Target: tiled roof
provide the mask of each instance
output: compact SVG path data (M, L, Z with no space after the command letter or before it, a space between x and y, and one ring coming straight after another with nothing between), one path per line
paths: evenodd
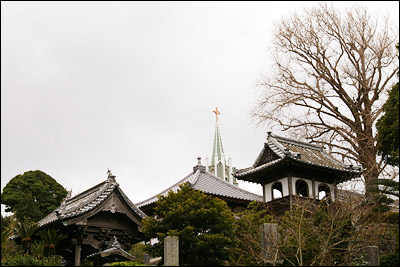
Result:
M62 220L82 215L92 210L97 207L107 199L114 191L118 191L123 197L130 207L140 218L144 218L146 215L132 203L120 188L118 183L115 180L115 176L109 176L107 180L75 196L71 198L67 198L63 201L59 207L38 222L38 226L42 227L50 223L60 220Z
M250 201L263 201L263 197L261 196L247 191L229 183L218 177L206 171L204 166L198 165L192 173L187 176L170 187L166 189L160 193L146 200L136 203L136 206L140 208L148 205L157 201L160 195L165 196L167 195L169 191L177 192L179 189L179 185L183 184L188 182L190 187L192 188L208 194L230 198L234 199Z
M286 158L309 165L317 166L330 169L348 172L359 173L361 172L361 167L356 167L348 166L336 160L323 150L322 146L305 143L274 135L270 133L264 147L252 167L239 170L238 169L235 176L238 178L272 166ZM277 155L277 159L265 162L261 162L264 154L267 148Z

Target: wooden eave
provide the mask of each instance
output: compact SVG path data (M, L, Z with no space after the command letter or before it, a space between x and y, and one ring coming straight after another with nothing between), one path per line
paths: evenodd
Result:
M238 179L251 182L262 184L262 185L276 180L281 178L286 177L290 174L294 176L298 176L311 179L318 178L322 181L332 183L339 183L357 176L361 173L357 173L359 172L341 170L312 164L297 160L290 157L286 157L275 163L260 169L261 170L256 170L252 173L234 176Z

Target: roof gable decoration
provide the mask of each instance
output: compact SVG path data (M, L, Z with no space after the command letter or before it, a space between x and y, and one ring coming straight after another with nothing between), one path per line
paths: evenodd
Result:
M279 151L274 151L266 144L268 143L264 143L264 146L262 150L254 163L251 168L256 168L263 165L268 162L278 159L285 156L284 154L280 156L279 153Z
M90 195L85 196L84 194L80 194L69 200L65 202L70 205L65 205L55 211L58 218L62 219L75 216L84 213L86 213L96 207L106 199L119 185L115 180L111 180L109 176L103 184L97 191Z
M63 220L83 215L93 210L103 204L110 197L113 192L119 192L124 200L130 208L138 217L143 218L147 216L144 213L132 203L119 187L114 175L112 175L109 169L107 180L71 198L71 191L63 200L60 206L51 213L39 221L39 228L45 225L59 220ZM114 201L109 201L101 210L107 210L113 213L118 212L123 212Z

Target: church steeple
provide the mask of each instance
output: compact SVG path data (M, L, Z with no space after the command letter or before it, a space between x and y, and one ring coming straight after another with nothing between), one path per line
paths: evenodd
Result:
M212 111L216 114L216 121L214 138L213 155L212 153L211 165L215 165L215 164L220 162L226 165L225 156L223 148L221 136L219 126L218 120L218 116L220 113L216 107L216 110Z
M232 160L230 157L228 160L228 164L227 164L223 148L221 135L218 121L218 117L221 113L219 112L217 106L216 109L212 112L214 112L216 116L216 120L214 138L213 151L210 165L208 165L208 160L207 156L205 160L206 170L212 173L216 176L229 182L229 183L237 185L236 178L231 173L236 169L232 167Z

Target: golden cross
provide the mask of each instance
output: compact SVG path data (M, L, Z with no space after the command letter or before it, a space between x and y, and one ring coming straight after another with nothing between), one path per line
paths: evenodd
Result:
M216 110L212 111L216 114L216 122L218 122L218 116L220 113L217 108L216 106Z

